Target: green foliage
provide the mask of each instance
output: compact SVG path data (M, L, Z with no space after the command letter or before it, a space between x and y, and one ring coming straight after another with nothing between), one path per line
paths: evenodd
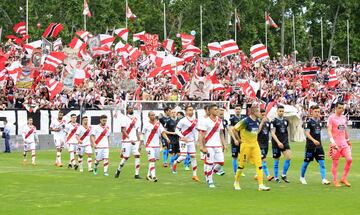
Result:
M133 12L138 18L133 22L129 20L128 27L133 34L144 30L150 33L159 34L159 38L163 40L163 3L166 3L167 36L179 41L175 35L180 32L188 33L192 30L196 31L196 44L200 47L200 4L203 8L203 48L206 49L206 43L234 38L234 9L237 8L241 22L241 30L237 32L237 41L241 49L248 53L251 45L260 42L265 43L264 11L268 10L276 23L281 27L282 5L285 5L285 53L289 54L293 51L292 28L292 15L295 14L296 36L296 44L299 60L306 60L310 57L309 50L310 38L314 56L321 56L320 23L320 18L323 17L324 49L324 58L328 54L334 18L338 6L340 7L334 42L333 55L337 55L346 63L346 20L349 19L350 29L350 49L351 57L350 61L357 60L360 53L360 38L358 37L360 29L360 2L356 0L347 0L343 1L333 0L320 0L316 1L306 0L220 0L146 0L129 0L129 5ZM31 38L39 38L49 23L58 21L64 25L64 30L60 35L65 42L69 42L75 31L83 28L83 18L82 14L83 0L68 0L64 1L52 0L29 0L29 30ZM87 19L87 29L95 34L105 32L108 27L109 31L114 28L125 27L125 0L87 0L93 17ZM0 24L3 28L3 41L6 34L13 34L11 26L25 18L26 0L2 0L0 4ZM273 56L280 52L281 40L280 29L268 29L268 40L269 52ZM41 23L41 29L37 28L36 23ZM231 20L232 26L228 25Z

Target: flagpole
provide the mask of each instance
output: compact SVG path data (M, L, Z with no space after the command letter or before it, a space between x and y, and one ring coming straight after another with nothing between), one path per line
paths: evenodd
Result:
M87 25L86 20L86 15L82 15L84 16L84 29L86 32L87 28L86 23Z
M26 0L26 34L29 35L28 30L28 2L29 4L28 0ZM28 39L26 39L27 44L28 43Z
M296 60L297 62L296 56L297 58L296 49L296 42L295 27L295 17L293 13L293 21L292 19L293 23L293 42L294 56L294 63L296 66Z
M164 2L163 4L163 17L164 21L163 25L165 26L163 26L164 32L164 41L167 37L166 26L166 6Z
M237 22L236 24L237 18L237 11L235 7L234 13L235 17L234 15L234 32L235 30L234 36L235 38L235 42L237 42Z
M128 28L128 20L127 16L128 4L128 0L126 0L126 7L125 11L126 23L126 28Z
M200 46L201 52L201 58L202 60L203 46L203 28L202 24L203 26L202 19L202 5L200 5L200 30L201 42Z
M348 66L350 62L350 58L349 43L349 20L347 20L347 62Z
M323 61L323 21L321 16L321 58Z
M267 49L268 46L268 41L267 30L268 32L267 25L267 21L266 23L267 16L267 12L264 13L266 13L265 20L265 41L266 45L265 43Z

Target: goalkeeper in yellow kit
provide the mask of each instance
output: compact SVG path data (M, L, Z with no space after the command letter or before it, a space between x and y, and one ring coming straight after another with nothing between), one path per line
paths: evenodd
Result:
M260 117L260 111L258 107L254 106L250 108L250 115L239 122L234 126L234 130L235 137L239 140L240 146L240 153L238 157L238 168L236 172L234 186L234 190L241 190L240 185L240 176L247 162L253 163L255 165L256 169L257 178L259 186L259 191L268 191L271 189L263 184L263 180L262 165L261 154L259 146L257 139L258 134L266 120L266 116L259 124L258 118Z

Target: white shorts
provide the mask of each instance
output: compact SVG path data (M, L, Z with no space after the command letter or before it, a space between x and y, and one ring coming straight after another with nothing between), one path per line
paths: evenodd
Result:
M109 159L109 148L97 148L99 149L95 149L95 158L97 161L101 161L105 159Z
M148 156L148 160L151 161L159 160L160 158L160 148L156 147L158 148L152 148L148 147L150 148L146 148L146 151Z
M70 143L67 144L68 148L68 152L77 152L77 150L78 144Z
M140 144L137 140L134 145L129 142L123 142L122 145L122 149L121 153L122 157L127 158L129 158L131 154L131 152L134 156L136 155L140 155L139 149L140 145Z
M196 149L195 144L194 142L190 142L186 143L186 142L181 141L179 142L180 150L180 154L185 155L187 154L194 155L196 154Z
M78 152L77 150L78 155L83 156L85 154L92 154L92 149L91 145L86 145L88 146L78 146Z
M208 152L205 159L205 163L208 164L223 164L224 162L224 157L223 148L221 147L215 147L217 148L210 147L206 147Z
M24 151L26 152L31 150L35 150L36 149L36 145L33 141L33 143L24 143Z
M54 143L56 148L63 148L64 146L65 141L64 140L63 138L55 137L54 138Z

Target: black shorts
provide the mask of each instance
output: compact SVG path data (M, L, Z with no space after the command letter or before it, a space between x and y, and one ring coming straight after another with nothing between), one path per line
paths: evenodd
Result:
M237 158L240 152L240 145L236 146L235 144L231 144L231 150L232 156L233 158Z
M283 143L284 147L283 149L280 149L276 143L276 146L273 142L272 146L273 158L280 158L281 156L281 152L283 152L287 150L290 150L290 146L289 143Z
M310 162L314 160L314 157L318 163L319 160L324 160L325 156L325 154L322 146L319 147L313 148L306 148L305 151L305 156L304 161L306 162Z
M168 151L170 154L176 154L180 153L179 143L173 142L172 142L169 144Z
M267 155L268 151L268 147L261 147L260 145L261 155L261 159L265 159Z

